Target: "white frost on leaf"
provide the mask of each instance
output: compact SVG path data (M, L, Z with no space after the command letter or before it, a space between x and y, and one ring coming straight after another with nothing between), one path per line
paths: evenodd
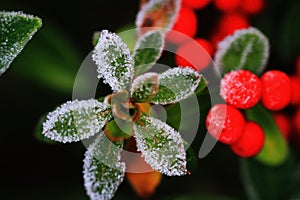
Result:
M142 116L134 127L134 134L136 141L138 150L142 152L142 156L144 157L146 162L154 169L158 171L163 174L170 176L179 176L187 174L186 165L186 153L184 147L184 143L180 133L175 130L171 127L165 123L159 120L152 117L146 116Z
M114 92L124 90L129 87L130 84L134 75L134 61L129 49L125 43L121 39L118 35L108 32L107 30L103 30L100 37L98 42L94 50L92 57L95 62L96 62L97 66L98 78L104 78L104 83L108 83L111 87Z
M147 101L153 98L153 96L157 93L158 89L159 82L158 79L158 74L156 73L150 72L139 76L133 81L131 92L131 98L134 99L135 99L140 102L141 101Z
M84 178L84 183L87 193L91 200L108 200L112 198L124 178L125 172L125 163L119 161L122 159L120 154L122 150L123 146L123 142L111 142L106 136L102 131L96 139L94 143L90 146L85 154L83 170Z
M233 35L230 35L224 38L218 45L217 51L216 51L214 60L216 65L218 66L223 73L227 73L232 70L223 71L225 67L227 67L223 60L225 55L233 48L237 51L242 51L242 46L236 41L242 39L245 40L252 35L258 37L256 38L252 37L243 51L240 58L239 57L240 62L235 66L230 66L233 70L242 69L246 69L257 73L258 74L262 72L267 64L269 58L270 46L268 39L264 34L254 27L243 29L235 31ZM254 50L257 46L257 42L260 42L264 49L263 50L260 62L257 66L250 66L258 69L244 68L244 67L250 54L254 54L261 53ZM256 60L257 63L257 57Z
M159 89L156 95L152 100L153 103L158 104L166 105L167 104L176 103L182 100L187 98L192 95L198 86L202 77L203 76L194 70L188 67L176 67L178 68L174 68L170 69L163 73L159 75Z
M98 133L111 118L112 114L110 108L107 104L99 102L93 99L88 100L84 100L80 101L76 100L72 101L68 101L52 112L47 115L47 119L43 124L43 129L42 133L47 137L55 141L66 143L67 142L74 142L86 139Z

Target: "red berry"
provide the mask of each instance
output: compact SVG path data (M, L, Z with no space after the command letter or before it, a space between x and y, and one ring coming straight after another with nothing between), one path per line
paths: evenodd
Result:
M249 23L248 19L243 15L237 13L233 13L231 14L227 14L222 17L221 18L219 22L219 27L218 27L221 34L225 36L233 34L236 30L247 28L250 26Z
M273 114L273 116L274 120L280 131L286 140L287 139L290 137L291 126L290 121L286 115L279 113L275 113L277 114Z
M265 4L264 0L242 0L241 3L241 8L246 14L255 15L260 13L263 9L265 5Z
M213 53L213 48L209 41L200 38L183 44L178 48L175 56L176 64L179 66L185 67L188 66L198 71L202 70L208 66L211 61L211 57Z
M169 32L166 36L167 40L173 43L179 44L183 42L189 38L187 37L194 37L196 33L197 29L197 17L195 13L192 9L186 7L182 7L179 12L178 18L177 19L175 23L173 28L172 28L175 32L172 31ZM181 33L186 35L184 36L180 35L182 34L176 33L176 32L177 31Z
M257 104L261 97L261 85L260 80L256 75L251 72L247 70L236 70L238 71L233 71L229 73L225 74L221 81L220 88L220 94L227 104L231 105L237 108L246 109L254 106Z
M206 121L206 126L208 131L212 136L213 137L219 141L226 144L232 144L236 142L240 137L243 131L245 123L245 120L243 116L240 111L233 107L225 104L217 104L212 107L207 116Z
M240 4L240 0L216 0L214 1L216 8L217 8L222 11L226 12L230 12L236 10L238 9L236 8L238 8Z
M241 157L250 157L256 155L262 148L263 147L265 138L263 129L256 123L250 121L245 124L244 132L237 142L232 145L231 146L232 151L236 154Z
M289 104L291 97L291 85L289 77L284 73L280 71L276 70L272 70L263 74L261 78L262 90L262 103L267 109L275 111L278 110L282 109Z
M290 76L291 88L291 99L290 104L293 105L300 105L300 77L298 76L292 76L291 78Z
M212 0L182 0L182 4L185 6L189 7L193 9L199 9L203 8L208 5L211 1Z

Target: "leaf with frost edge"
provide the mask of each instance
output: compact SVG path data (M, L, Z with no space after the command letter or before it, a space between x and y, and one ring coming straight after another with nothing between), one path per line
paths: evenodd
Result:
M85 154L83 170L84 178L84 183L86 191L89 197L93 200L107 200L112 198L124 178L125 172L125 163L121 162L121 153L123 146L123 142L111 142L102 131L99 136L96 138L95 142L91 144ZM103 190L99 194L97 189ZM100 172L105 172L101 174ZM111 150L110 152L107 150Z
M132 79L134 75L134 61L130 53L130 51L126 44L123 42L119 36L106 30L102 30L98 43L95 48L92 57L95 62L97 66L98 78L104 78L104 83L108 83L111 87L114 92L115 92L127 89L131 83ZM118 59L121 59L121 64L120 62Z
M218 48L215 54L215 63L218 67L223 73L227 73L229 71L223 72L222 68L225 68L222 64L222 60L223 56L227 53L228 49L232 47L231 45L239 38L244 35L249 34L256 34L262 42L264 44L265 48L263 58L260 66L258 66L256 70L259 75L264 69L267 63L269 56L270 47L268 39L264 34L257 29L253 27L249 27L251 28L243 29L235 31L233 35L228 36L224 39L218 44ZM245 63L245 54L243 51L244 58L241 59L241 64L235 68L237 69L241 69L241 68ZM251 71L253 70L249 69L247 69ZM246 51L247 50L249 51L247 47Z
M164 38L161 32L160 31L152 30L154 31L150 31L143 35L139 37L136 43L133 54L134 59L135 63L135 76L142 74L150 69L156 62L160 57L162 53L164 45Z
M140 10L137 15L135 24L139 32L146 14L154 8L155 6L162 5L167 0L150 0L152 1L148 1ZM162 31L163 29L165 33L171 29L172 29L178 16L179 11L181 6L181 0L171 0L169 1L174 1L175 5L175 10L172 16L170 17L169 22L166 26L162 27L158 27L158 28L162 28Z
M140 120L142 124L136 124L134 127L134 136L136 140L138 150L142 152L142 155L147 163L155 170L163 174L170 176L179 176L187 174L186 165L186 153L184 147L184 143L182 138L179 132L175 131L172 127L161 121L155 118L148 116L141 116ZM154 135L163 137L163 139L166 139L167 144L162 144L160 140L156 147L152 146L149 148L150 143L145 142L146 137L147 138L154 143L157 138L154 138L153 139ZM145 129L147 130L146 136L145 133ZM151 130L156 132L150 132Z
M76 100L67 102L63 104L58 108L52 112L47 115L47 120L43 124L43 129L42 134L51 139L55 141L66 143L67 142L76 142L81 140L86 139L98 133L110 119L112 116L109 105L97 101L93 99L89 100L84 100L80 101ZM65 119L67 124L62 124L64 129L55 129L57 124L57 123L64 122ZM85 119L85 118L81 119L82 115L88 115L89 118ZM108 112L104 116L100 116L102 112ZM71 130L73 125L74 132L72 134ZM72 112L82 112L80 113L74 113Z
M177 67L168 70L165 72L161 74L159 74L159 89L156 95L152 100L152 103L165 105L167 104L176 103L191 96L197 88L199 84L202 77L199 73L188 67ZM189 80L185 77L190 75L193 76L197 80ZM172 93L170 97L170 93L161 87L165 87ZM180 75L183 81L179 83L180 80L178 78Z
M2 19L6 17L11 17L15 18L20 17L24 18L27 20L37 21L36 22L35 26L32 27L32 30L28 30L28 33L26 33L22 39L22 41L18 41L18 42L15 41L11 48L6 52L5 51L5 47L9 41L2 41L1 44L0 48L1 56L0 54L1 59L0 64L0 75L4 73L9 67L9 66L16 57L23 49L24 47L27 43L41 26L42 22L40 18L31 15L25 14L22 12L8 12L0 11L0 21L2 22ZM2 28L6 28L1 26L4 26L8 24L2 23L0 27L2 32L5 33L7 32L7 29L3 30ZM22 27L23 33L25 34L24 27ZM8 55L3 55L3 54L7 54ZM13 31L17 31L19 30L15 30ZM13 21L13 19L10 20Z
M132 86L131 98L136 101L139 102L143 102L150 101L156 94L158 90L159 81L158 80L158 74L156 73L149 72L137 77L138 78L134 79ZM150 83L150 87L146 87L149 86Z

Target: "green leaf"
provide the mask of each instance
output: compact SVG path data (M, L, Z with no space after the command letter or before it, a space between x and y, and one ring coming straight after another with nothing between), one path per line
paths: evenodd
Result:
M136 29L135 24L128 24L130 25L126 25L118 30L117 31L117 35L119 35L123 41L127 44L128 48L132 51L134 50L134 48L136 41Z
M112 115L110 107L106 104L97 101L93 99L88 100L84 100L80 101L76 100L67 102L52 112L47 115L47 120L43 124L43 134L47 137L55 141L66 143L67 142L74 142L86 139L98 133L110 119L111 119Z
M158 91L156 95L152 100L152 103L165 105L166 104L175 103L187 98L194 93L194 92L198 86L200 81L202 77L199 73L189 68L173 68L159 75L159 87Z
M58 143L46 137L42 134L41 134L43 130L43 123L46 119L46 116L48 115L44 115L42 116L41 116L35 128L34 133L34 138L41 142L49 144L58 144Z
M215 55L215 62L218 67L223 74L227 73L233 70L244 69L248 70L254 73L259 75L264 69L267 63L269 56L269 42L266 36L262 34L259 30L251 27L251 28L239 30L237 31L231 36L226 37L223 41L218 44L218 48Z
M134 52L133 57L134 55L135 67L135 76L141 75L147 71L154 65L161 55L162 51L163 51L164 41L163 35L158 31L151 31L141 36L137 41Z
M173 26L177 17L180 8L181 2L180 0L156 0L152 1L148 1L140 10L137 16L136 21L136 26L138 29L139 34L137 35L143 34L149 31L154 27L159 28L165 32L169 31ZM148 28L146 27L152 27L150 28L146 29Z
M130 122L116 118L115 119L106 124L105 128L105 132L106 134L116 138L123 138L127 139L131 137L133 133L133 126L132 122Z
M111 87L114 92L128 89L133 77L134 73L134 61L131 55L130 56L130 51L126 44L122 41L120 37L113 33L109 33L107 30L103 30L94 51L93 58L97 65L98 78L104 78L104 83L108 83Z
M141 151L142 155L147 163L154 169L163 174L170 176L178 176L187 174L186 165L186 153L184 147L184 143L180 133L176 131L171 127L165 123L157 119L147 116L141 116L141 118L136 122L136 126L134 126L134 137L135 135L138 150Z
M121 153L123 146L123 142L111 142L106 136L103 132L97 137L94 143L90 146L85 154L84 163L84 168L83 172L84 176L84 183L88 196L93 200L106 200L111 199L121 183L123 181L125 173L125 163L120 162L121 157Z
M284 162L287 158L289 154L289 151L288 146L279 129L273 119L271 113L266 110L262 105L258 104L256 106L250 109L246 110L246 114L248 119L256 122L263 128L265 135L265 142L264 146L260 152L255 158L259 161L267 165L271 166L275 166L279 165Z
M34 34L41 26L42 22L40 18L29 15L24 14L21 12L6 12L0 11L0 58L1 56L0 63L0 75L4 73L15 58L21 51Z
M158 74L154 73L147 73L140 76L139 76L135 79L134 80L132 86L132 91L131 98L133 102L149 102L156 94L158 90L158 84L159 86L158 78Z

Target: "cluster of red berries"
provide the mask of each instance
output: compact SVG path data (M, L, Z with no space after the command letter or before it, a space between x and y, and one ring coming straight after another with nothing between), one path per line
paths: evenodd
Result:
M242 157L248 157L256 155L261 149L264 143L264 130L256 123L251 121L247 121L239 109L248 109L256 105L260 100L264 107L270 110L275 111L282 109L288 105L291 99L291 83L289 77L283 72L275 70L268 71L259 78L253 73L247 70L237 70L225 74L220 83L220 95L227 104L218 104L213 106L209 112L206 121L206 126L209 133L220 142L230 145L233 152Z
M232 34L235 31L240 29L247 28L250 26L248 17L260 13L264 7L264 0L182 0L182 5L179 14L172 31L168 33L166 38L168 42L178 45L178 47L175 58L176 64L179 66L188 66L198 71L202 70L209 66L211 59L210 59L214 52L218 43L225 37ZM215 7L223 13L218 21L216 29L213 32L210 39L195 37L197 32L198 19L195 10L203 9L211 3L214 3ZM195 40L190 40L189 38L193 38Z

